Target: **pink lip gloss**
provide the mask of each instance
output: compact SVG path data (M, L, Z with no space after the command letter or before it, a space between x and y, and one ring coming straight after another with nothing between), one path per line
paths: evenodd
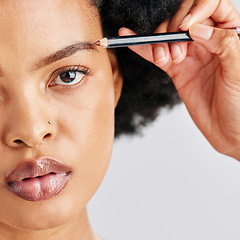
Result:
M25 200L30 201L37 201L49 199L61 192L66 185L70 177L70 168L59 161L48 157L44 157L36 160L26 161L22 163L14 170L10 173L6 179L8 189L17 196Z

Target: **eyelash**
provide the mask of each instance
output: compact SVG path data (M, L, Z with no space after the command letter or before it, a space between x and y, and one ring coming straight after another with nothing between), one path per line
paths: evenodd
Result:
M77 66L70 66L59 69L55 71L52 75L54 75L54 76L53 80L51 80L48 86L51 87L60 85L62 87L68 87L75 86L79 84L81 84L85 77L86 76L91 75L91 73L89 69L85 67L79 65ZM66 73L70 73L68 72L73 72L82 74L83 75L80 81L74 84L66 84L68 83L62 84L57 84L53 82L62 74Z

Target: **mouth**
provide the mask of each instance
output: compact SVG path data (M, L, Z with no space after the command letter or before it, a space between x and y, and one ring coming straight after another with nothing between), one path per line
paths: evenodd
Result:
M49 199L61 192L66 185L70 177L71 172L70 167L66 166L61 162L52 158L44 157L36 160L26 161L17 166L7 177L6 180L7 189L19 197L25 200L30 201L39 201Z

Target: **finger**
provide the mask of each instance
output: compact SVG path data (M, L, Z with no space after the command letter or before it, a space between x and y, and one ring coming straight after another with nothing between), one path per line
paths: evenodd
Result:
M240 76L239 63L240 47L240 43L238 35L234 31L230 30L226 30L207 26L200 24L194 24L190 29L190 35L194 41L201 45L205 48L210 52L214 54L218 55L221 65L221 73L226 82L224 83L231 83L230 85L238 86L240 89L240 78L235 76Z
M216 26L216 22L212 20L214 19L211 18L209 18L205 20L201 23L207 26L217 27Z
M175 32L179 31L179 27L182 21L192 7L195 1L193 0L185 0L180 6L177 12L173 17L170 22L168 28L167 32ZM187 48L188 44L186 43L172 43L168 46L170 46L171 57L173 61L173 63L178 64L182 62L185 58L187 54Z
M226 0L224 1L222 0L215 11L214 12L211 17L214 21L218 23L218 27L221 28L229 28L239 26L240 22L240 15L238 11L234 5L230 0Z
M136 33L130 29L128 28L123 27L119 29L118 33L120 36L124 36L127 35L125 36L130 35L136 35Z
M187 49L188 43L182 42L178 43L172 43L170 46L171 52L171 56L173 63L178 64L182 62L185 58L187 54Z
M168 44L154 44L156 45L151 45L133 46L129 46L129 50L130 49L148 61L152 62L153 63L157 66L162 68L164 71L163 66L167 65L171 60ZM132 35L136 35L136 33L131 30L127 28L122 28L120 29L119 30L119 35L122 36ZM161 32L166 32L167 24L167 22L165 22L162 27L161 25L155 30Z
M179 43L172 43L170 46L171 51L171 55L173 63L178 64L184 61L187 55L187 51L188 45L190 43L185 42L181 42ZM215 22L211 19L210 18L203 21L204 26L205 25L214 27L215 26Z
M238 26L240 23L240 15L234 5L230 0L198 0L196 4L183 21L180 27L181 30L185 31L189 29L192 24L197 23L202 23L203 20L210 17L217 23L218 23L218 27L223 28L228 28Z
M181 31L185 31L189 30L190 26L194 24L195 23L202 23L203 21L211 16L217 8L220 0L198 0L195 5L190 11L186 17L184 18L180 27Z
M153 63L159 67L163 68L170 60L171 62L171 56L169 47L168 43L164 43L160 44L156 44L152 46L153 52ZM168 26L169 24L169 20L165 20L163 23L158 26L154 32L155 33L163 33L167 32Z
M167 32L169 26L169 22L170 23L168 19L164 21L158 26L154 32L155 33L162 33Z
M152 46L150 45L145 45L141 46L130 46L129 49L130 49L148 61L153 62ZM119 36L125 36L132 35L136 35L136 33L130 29L122 27L122 28L119 29Z
M196 0L184 0L180 6L176 14L174 15L169 23L168 30L170 32L174 32L179 31L179 28L182 22L185 17L189 12L193 5L195 1Z

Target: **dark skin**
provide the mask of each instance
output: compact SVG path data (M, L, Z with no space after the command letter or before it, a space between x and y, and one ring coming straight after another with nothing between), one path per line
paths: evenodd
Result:
M91 43L103 37L97 9L85 0L20 1L11 0L1 2L0 15L0 65L1 69L0 86L0 152L1 156L0 167L0 239L37 239L55 240L59 239L72 240L100 240L91 228L86 211L86 205L96 191L106 172L110 160L114 136L114 111L121 94L122 80L114 54L103 49L91 47ZM161 32L176 29L183 23L182 30L187 30L190 26L190 33L196 42L188 44L162 45L132 48L139 54L163 69L171 76L194 121L213 146L219 151L237 159L239 155L239 118L238 109L240 105L239 88L240 73L238 68L238 59L240 48L238 37L230 31L207 28L192 23L200 22L212 26L227 27L240 25L239 14L228 0L222 0L219 6L217 0L200 0L192 11L192 18L182 21L192 6L193 0L185 0L181 8L171 22L164 22L155 32ZM46 155L59 159L71 167L71 179L63 190L57 195L50 199L34 202L23 200L7 190L5 178L18 164L29 159L34 159ZM69 68L77 74L73 82L64 82L59 73ZM78 41L88 43L87 47L80 44L81 51L72 48ZM129 29L121 29L121 35L132 33ZM192 69L185 76L190 64ZM231 12L231 20L226 16ZM53 124L47 124L50 119ZM206 41L206 36L211 38ZM196 30L200 35L196 36Z
M0 166L0 239L44 239L48 240L71 239L96 240L100 239L91 228L86 211L86 205L99 186L105 174L110 160L114 136L114 111L121 93L122 79L119 73L115 56L106 50L94 47L91 43L102 37L101 26L97 9L84 0L72 1L61 0L43 1L34 0L24 1L11 0L1 2L0 15L0 49L1 53L0 60L1 73L0 80L0 136L0 153L1 157ZM68 165L71 170L70 179L64 189L57 195L45 200L35 201L27 201L7 190L6 176L22 162L36 159L47 155ZM59 74L69 71L76 76L71 82L64 82L64 78Z

